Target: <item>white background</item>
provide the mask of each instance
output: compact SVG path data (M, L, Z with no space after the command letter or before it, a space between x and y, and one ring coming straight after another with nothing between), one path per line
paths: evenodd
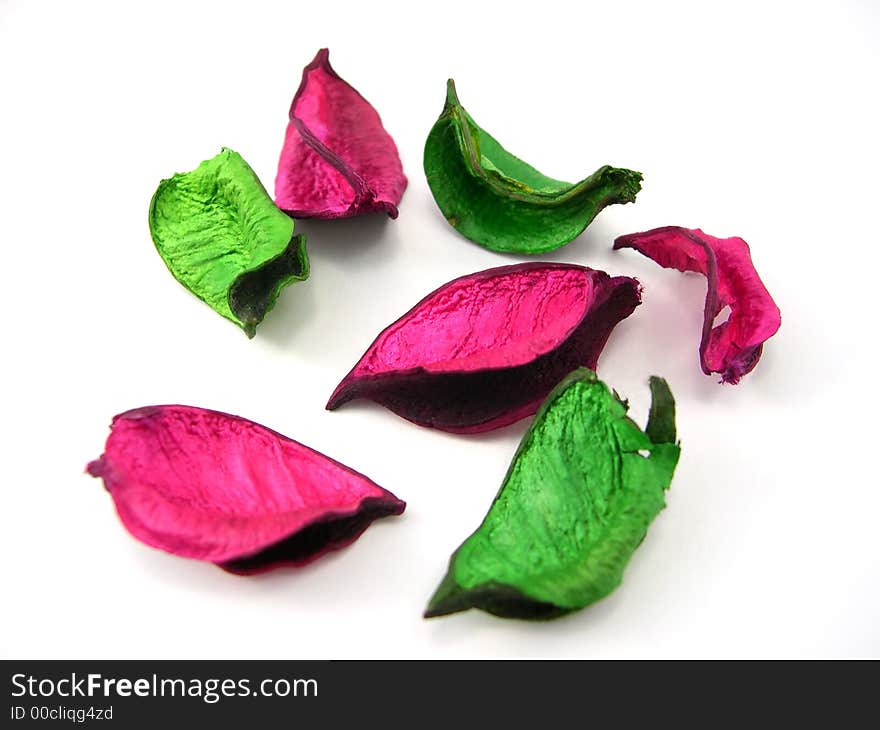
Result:
M147 3L27 3L0 1L0 241L3 253L2 582L0 653L8 657L340 658L345 657L727 657L880 655L880 485L877 476L876 290L878 269L878 5L872 2L784 3L511 3L491 12L484 3ZM630 400L636 421L645 421L650 373L666 375L677 397L683 454L667 502L613 596L578 614L546 625L504 621L476 612L426 622L419 617L452 552L482 520L527 422L474 438L423 430L368 402L326 413L324 401L379 331L431 290L453 277L516 260L473 246L449 228L433 204L421 167L422 142L442 107L449 75L474 118L511 150L553 177L577 180L605 163L642 170L646 181L636 204L609 208L573 244L543 257L637 276L644 285L644 304L616 329L599 364L600 376ZM101 483L82 474L85 463L101 453L111 415L135 406L181 402L240 414L296 438L362 471L410 503L404 517L376 522L355 545L302 569L244 578L147 548L126 534ZM303 67L325 45L337 71L375 105L399 147L410 182L396 222L380 218L296 225L307 237L313 276L286 289L253 341L179 286L153 248L146 223L148 202L160 178L191 169L226 145L242 153L271 191L288 108ZM740 235L750 242L756 266L784 316L757 369L735 388L700 373L697 351L706 280L661 269L633 251L611 252L615 235L668 224L700 227L717 236Z

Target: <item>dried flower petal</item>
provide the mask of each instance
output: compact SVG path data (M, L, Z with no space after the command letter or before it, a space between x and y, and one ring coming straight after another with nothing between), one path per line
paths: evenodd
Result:
M454 83L450 78L444 110L428 136L424 152L424 168L434 199L449 223L468 239L495 251L535 254L559 248L577 237L605 206L612 204L633 202L641 186L642 175L638 172L605 166L575 185L549 178L508 152L492 137L478 126L461 105L456 94Z
M477 608L505 618L548 619L576 611L606 596L618 586L630 557L645 537L650 523L665 505L664 496L679 458L674 419L674 401L665 381L655 377L650 380L653 402L645 434L626 414L626 405L589 371L582 368L564 379L545 401L523 439L499 491L483 523L452 556L447 574L432 598L425 614L426 618Z
M267 312L273 307L282 288L291 282L307 279L309 272L304 236L293 236L293 222L274 205L256 175L238 153L224 147L217 156L201 163L197 169L161 181L150 203L149 226L157 250L176 279L219 313L239 326L251 337Z
M374 212L387 212L392 219L397 217L399 204L407 183L395 143L385 130L375 109L352 87L338 76L329 64L329 51L323 48L304 70L301 84L290 107L289 121L279 163L275 186L276 204L294 217L339 218Z
M249 420L200 408L176 405L142 407L114 417L103 456L87 465L89 474L103 479L124 525L136 538L149 545L180 556L213 562L231 572L246 574L265 571L280 565L302 565L353 542L377 518L402 513L406 504L364 476L311 449Z
M582 364L593 368L613 328L640 304L639 282L627 277L609 277L606 273L571 264L529 263L491 269L455 279L432 293L380 334L354 368L337 387L326 407L332 410L353 399L368 398L417 424L458 433L476 433L500 427L532 414L561 377Z
M702 370L705 374L720 373L723 382L735 384L755 367L762 353L763 343L779 330L781 322L780 311L759 277L751 260L749 246L743 239L735 237L724 239L715 238L700 230L670 226L618 237L613 248L633 248L664 267L705 274L708 282L702 336L699 350ZM725 307L731 308L728 320L714 327L714 320Z

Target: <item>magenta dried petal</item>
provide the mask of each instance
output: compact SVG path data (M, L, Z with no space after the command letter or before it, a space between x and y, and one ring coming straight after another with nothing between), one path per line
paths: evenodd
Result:
M356 90L338 76L330 65L328 49L322 49L304 70L301 84L290 107L289 121L279 163L275 186L276 205L293 217L338 218L373 212L387 212L392 219L398 216L397 208L407 184L396 145L384 128L377 112Z
M736 237L721 239L706 234L702 230L669 226L619 237L615 240L614 248L633 248L664 267L705 274L708 283L700 350L701 367L705 374L720 373L724 382L734 384L754 368L760 358L764 342L777 332L781 323L780 311L758 275L751 260L749 246L743 239ZM714 320L725 307L731 308L728 321L713 327Z
M640 285L630 277L609 277L606 273L573 264L527 263L495 268L458 278L436 290L381 333L332 395L326 407L331 410L353 399L367 398L420 425L458 433L478 433L503 426L532 414L561 378L580 365L593 368L613 328L640 304Z
M356 540L374 519L402 513L406 504L364 476L303 445L254 422L239 417L195 407L166 405L143 407L115 416L103 456L87 465L88 474L102 478L124 525L136 538L149 545L180 556L210 561L229 571L243 574L261 572L282 565L302 565Z

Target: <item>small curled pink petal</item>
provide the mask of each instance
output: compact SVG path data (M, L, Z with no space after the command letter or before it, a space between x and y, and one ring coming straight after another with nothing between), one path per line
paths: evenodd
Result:
M735 384L755 367L762 353L764 342L776 333L781 324L780 311L758 275L752 262L748 244L738 236L720 240L700 230L669 226L617 237L613 248L633 248L664 267L705 274L708 283L700 348L701 367L705 374L720 373L723 382ZM714 319L726 307L730 307L730 315L727 321L713 327Z

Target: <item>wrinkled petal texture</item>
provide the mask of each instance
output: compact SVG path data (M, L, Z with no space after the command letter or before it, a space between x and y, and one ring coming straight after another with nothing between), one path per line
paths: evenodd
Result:
M447 221L466 238L491 250L524 254L535 254L559 248L579 235L604 207L611 204L633 202L641 186L642 175L635 171L605 166L578 183L572 184L547 177L503 148L492 136L478 126L459 102L454 85L450 79L444 110L429 134L424 148L424 169L434 199Z
M305 446L246 419L195 407L173 405L144 407L115 416L103 456L88 465L89 474L102 478L127 529L142 542L176 555L214 562L233 573L256 573L281 565L300 565L354 541L375 518L402 513L406 504L362 475Z
M429 295L405 315L383 331L335 391L327 405L330 410L356 398L369 398L417 424L453 432L474 433L498 428L534 413L541 401L564 375L582 364L593 369L613 328L640 304L640 285L629 277L609 277L606 273L571 264L527 263L491 269L455 279Z
M282 288L292 282L307 279L309 272L304 236L293 236L293 221L276 207L253 171L239 154L225 147L217 156L200 164L197 169L161 181L151 201L149 213L149 226L156 249L176 279L220 314L241 327L251 338L266 314L274 305Z
M377 112L357 91L339 77L329 64L329 52L323 48L304 70L301 84L293 100L275 184L276 205L295 217L338 218L373 212L387 212L391 218L397 218L397 208L407 184L396 145L384 128Z
M670 226L618 237L613 248L633 248L664 267L705 274L708 283L700 350L701 367L705 374L720 373L723 382L735 384L754 368L761 356L764 342L777 332L781 323L780 311L755 270L747 242L737 237L718 239L699 230ZM730 307L729 319L713 327L714 320L725 307Z
M674 401L666 383L661 378L651 378L653 404L645 433L626 414L626 405L589 371L582 368L564 379L543 404L522 441L499 492L481 526L467 539L451 558L448 572L428 606L426 618L477 608L506 618L549 619L583 608L609 594L620 583L628 561L645 536L652 520L665 507L664 492L669 486L680 454L675 432Z

